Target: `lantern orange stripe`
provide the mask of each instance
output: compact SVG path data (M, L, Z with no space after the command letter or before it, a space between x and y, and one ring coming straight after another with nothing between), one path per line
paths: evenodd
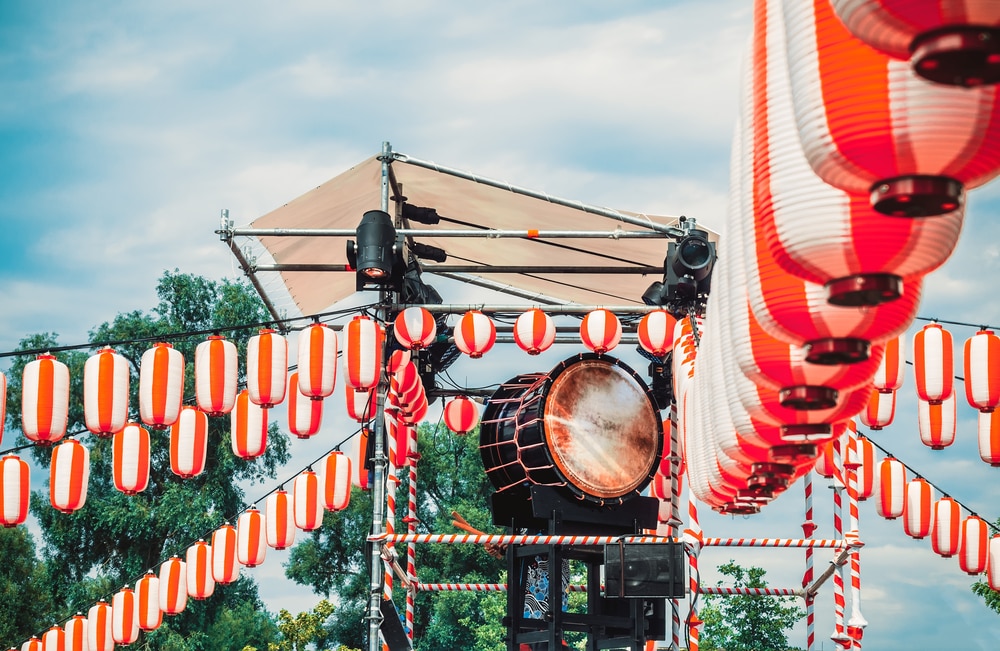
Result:
M54 370L53 359L41 359L38 368L38 392L36 410L37 408L37 429L42 440L48 440L51 436L54 401Z
M111 424L113 418L115 375L115 361L113 355L109 353L99 353L98 366L98 418L102 429Z
M212 408L220 408L224 404L226 369L226 352L224 344L221 340L212 340L209 347L210 379L210 391Z
M264 333L260 336L258 342L258 359L262 360L266 360L264 364L259 364L257 368L259 386L267 392L266 398L265 402L270 402L273 392L271 389L273 378L272 365L273 353L273 337L269 334Z
M324 332L320 329L324 326L312 326L309 331L309 353L310 363L309 374L310 385L313 387L321 387L323 384L323 372L324 364L322 361L324 352L323 348Z

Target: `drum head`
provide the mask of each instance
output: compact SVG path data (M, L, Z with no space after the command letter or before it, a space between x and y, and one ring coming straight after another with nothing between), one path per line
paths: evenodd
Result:
M586 494L601 498L618 498L645 486L651 477L661 449L662 425L646 388L631 370L610 357L584 357L567 361L553 378L545 400L544 413L544 430L552 460L570 483Z

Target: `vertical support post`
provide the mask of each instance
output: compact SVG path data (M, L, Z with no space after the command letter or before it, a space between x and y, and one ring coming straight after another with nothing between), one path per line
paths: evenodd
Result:
M687 492L689 520L689 525L685 532L685 543L690 539L690 548L688 552L689 566L689 589L691 606L687 620L688 634L688 651L698 651L699 647L700 628L702 623L697 613L697 599L700 589L699 581L698 558L702 547L703 534L698 517L697 503L689 488Z
M677 422L676 407L672 405L669 418L670 432L671 511L671 521L669 525L669 535L675 540L678 536L678 530L681 523L681 504L682 484L680 439L676 424ZM680 651L680 633L681 625L679 600L673 598L670 602L672 614L672 634L671 651Z
M414 634L415 606L415 596L417 579L415 561L415 553L416 545L413 541L407 544L407 564L406 571L410 586L407 592L406 605L406 623L407 635L412 644ZM410 463L409 470L407 515L406 519L407 533L411 535L416 534L416 526L418 522L417 513L417 495L416 491L417 479L417 459L413 458ZM415 427L411 431L411 450L415 447L417 432Z
M396 490L399 482L397 471L397 434L400 423L398 419L398 414L394 414L392 425L387 414L386 417L386 439L388 454L388 462L386 468L386 505L385 532L390 535L395 533ZM389 560L384 559L383 599L391 600L393 596L393 574ZM390 553L394 556L394 550L393 546L387 546Z
M386 376L382 374L377 390L377 403L372 434L375 438L374 447L372 492L373 508L371 534L376 535L384 533L383 526L385 519L385 473L387 460L385 450L383 413L388 383ZM383 581L384 577L381 559L381 550L378 544L372 544L370 560L371 573L370 578L369 611L369 628L368 651L380 651L379 633L382 620L380 602L383 596ZM389 197L389 167L391 156L391 146L387 141L382 144L381 209L388 213ZM380 291L380 306L378 310L378 319L384 323L387 319L386 306L391 298L388 292ZM386 350L384 346L381 355L384 366Z
M834 497L834 539L843 539L843 524L842 493L844 489L841 438L836 438L833 443L834 471L833 483ZM840 563L834 572L834 603L835 629L830 638L840 646L849 641L844 624L845 599L844 588L844 566ZM836 559L841 550L835 548L834 553Z
M803 478L805 509L804 521L802 526L805 538L811 539L815 532L816 526L813 520L813 472L808 472ZM806 617L807 651L815 651L815 597L807 592L804 595L806 610ZM814 582L814 551L812 547L807 547L805 551L805 570L802 583L803 588L808 588Z
M844 465L844 470L848 500L848 527L847 537L853 540L859 540L859 520L857 471L861 461L858 456L857 449L857 437L855 433L849 430L849 437L848 450ZM861 612L861 606L860 551L858 546L852 546L850 553L851 600L851 615L848 621L848 632L853 642L853 648L860 651L862 634L868 623Z

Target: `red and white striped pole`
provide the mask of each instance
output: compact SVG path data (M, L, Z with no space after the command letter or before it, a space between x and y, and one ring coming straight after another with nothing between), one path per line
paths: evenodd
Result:
M408 637L412 644L414 632L416 576L415 557L416 544L410 541L407 545L407 563L406 572L410 585L407 591L406 602L406 631ZM417 458L412 458L409 466L408 501L407 515L405 519L408 534L416 534L417 516ZM411 431L410 450L416 450L416 442L417 428L413 427Z
M697 503L689 488L686 492L688 502L689 526L684 532L684 540L689 549L688 557L689 563L689 587L691 602L687 623L688 631L688 651L698 651L701 622L697 612L696 595L700 593L698 563L698 559L702 545L703 535L698 516Z
M834 503L834 536L839 539L843 537L842 506L842 497L841 492L844 488L842 483L843 473L842 452L839 438L833 441L833 457L834 475L833 479ZM830 639L841 646L850 639L846 634L844 623L845 600L844 587L844 566L840 565L834 572L834 605L835 629Z
M808 472L803 478L805 506L805 517L802 526L805 538L812 538L817 526L813 520L813 472ZM804 595L806 610L807 651L814 651L815 643L815 596L808 594ZM808 588L814 581L814 550L810 547L805 550L805 561L806 565L802 583L804 588Z
M679 439L677 424L676 406L672 406L669 420L670 426L670 447L671 491L670 501L671 511L670 522L668 526L669 534L675 540L678 536L678 528L682 521L680 500L683 493L683 477L681 473ZM672 615L672 651L679 651L681 626L680 615L680 604L678 599L670 599ZM689 511L692 503L689 498Z
M856 434L849 429L848 433L852 440L844 460L844 471L848 499L849 529L845 537L853 540L850 556L851 596L851 614L847 624L847 631L855 650L860 651L861 647L861 638L868 623L861 613L860 544L859 537L859 520L857 472L860 462L857 453Z
M396 463L397 455L397 446L394 428L385 427L388 456L386 487L386 515L384 531L390 538L395 532L396 490L398 482ZM393 593L393 574L389 559L383 559L384 567L384 578L383 599L392 601ZM391 543L385 549L390 555L394 555L394 548Z

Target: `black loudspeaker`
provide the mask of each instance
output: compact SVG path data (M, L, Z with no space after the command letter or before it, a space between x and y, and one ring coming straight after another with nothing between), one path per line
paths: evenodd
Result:
M684 598L686 586L685 557L682 544L678 542L649 544L610 544L605 546L605 562L604 567L605 597L631 598L655 597L672 598Z
M380 628L383 640L390 651L411 651L412 647L404 629L398 612L393 602L389 600L382 600L380 604L380 609L383 619Z

